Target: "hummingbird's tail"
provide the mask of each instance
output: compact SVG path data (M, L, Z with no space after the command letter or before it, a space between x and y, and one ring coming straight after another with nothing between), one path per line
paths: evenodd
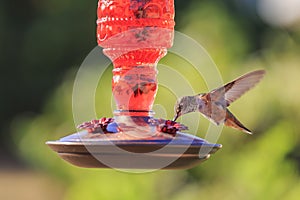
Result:
M253 133L243 125L227 108L226 116L224 124L229 127L231 127L235 129L240 130L246 133L251 134Z

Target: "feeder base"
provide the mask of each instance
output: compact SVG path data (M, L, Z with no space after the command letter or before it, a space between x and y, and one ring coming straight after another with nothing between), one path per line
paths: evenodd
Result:
M122 140L96 139L82 139L84 135L89 134L87 131L83 131L64 137L57 141L48 141L46 144L62 158L75 166L89 168L104 168L127 169L187 169L201 163L206 160L214 153L223 146L219 144L213 144L195 136L179 132L176 135L173 139Z

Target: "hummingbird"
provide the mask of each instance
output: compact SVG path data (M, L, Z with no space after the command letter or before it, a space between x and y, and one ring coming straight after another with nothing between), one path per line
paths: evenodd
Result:
M229 106L246 92L251 89L263 78L265 74L265 70L256 70L243 75L232 81L226 84L207 93L202 93L192 96L185 96L178 99L174 107L175 111L175 115L173 121L176 121L178 117L191 112L199 112L215 124L219 125L222 123L227 126L244 132L249 134L253 133L247 128L231 113L227 107Z

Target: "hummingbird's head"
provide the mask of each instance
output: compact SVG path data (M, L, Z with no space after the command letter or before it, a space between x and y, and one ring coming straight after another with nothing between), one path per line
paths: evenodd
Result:
M195 96L186 96L179 98L176 103L174 107L175 115L173 121L176 121L178 117L179 117L184 114L191 112L193 112L197 110L198 106L197 100Z

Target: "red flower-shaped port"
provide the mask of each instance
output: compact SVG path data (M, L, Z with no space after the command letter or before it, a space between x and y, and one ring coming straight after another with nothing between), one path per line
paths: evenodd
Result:
M108 129L108 125L114 123L114 118L107 118L103 117L98 120L95 119L88 122L85 122L77 126L78 129L86 130L90 133L105 133L103 134L110 133L115 133L115 131Z

